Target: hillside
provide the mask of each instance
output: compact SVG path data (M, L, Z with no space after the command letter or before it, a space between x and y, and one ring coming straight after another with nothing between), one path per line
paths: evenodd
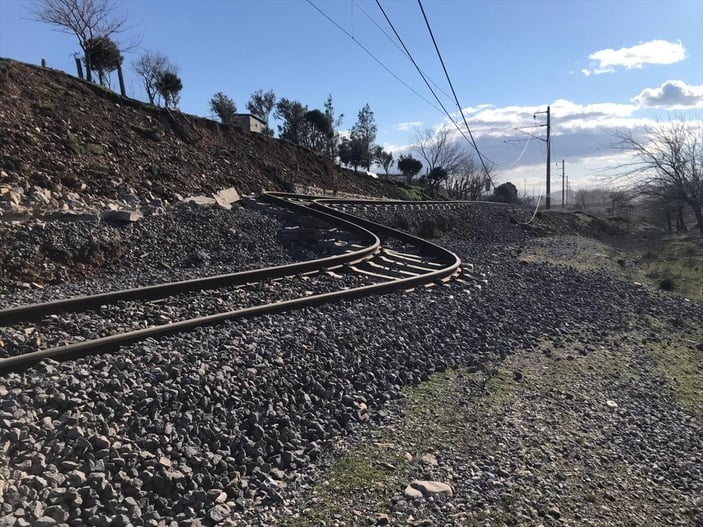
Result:
M126 98L108 90L58 71L0 58L0 186L3 190L2 202L18 207L35 204L63 208L96 198L115 198L125 194L134 194L144 201L159 198L171 201L181 196L206 193L233 186L241 193L257 192L263 189L288 190L294 185L333 188L331 168L322 158L311 151L286 142L224 125L204 118L173 112ZM336 172L337 191L400 198L406 195L397 185L342 170Z

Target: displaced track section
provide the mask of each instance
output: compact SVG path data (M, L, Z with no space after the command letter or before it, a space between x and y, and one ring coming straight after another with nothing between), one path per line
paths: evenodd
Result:
M44 359L65 359L114 350L122 346L150 338L155 338L225 321L264 314L271 314L324 303L413 288L446 279L460 272L460 260L455 254L428 241L355 216L344 210L350 206L349 202L317 199L309 196L278 193L264 193L259 199L274 210L291 212L304 219L306 224L327 233L329 244L342 246L341 252L328 257L280 266L71 298L56 301L14 307L0 310L0 327L37 321L39 326L49 317L55 318L88 311L92 315L103 306L126 302L149 302L160 301L167 307L165 299L186 293L193 294L227 288L263 286L279 280L285 287L283 277L325 276L339 279L339 284L317 288L324 291L291 298L278 294L271 300L195 317L174 321L164 317L169 322L134 330L122 331L111 335L24 352L0 359L0 373L24 369ZM360 242L350 243L334 238L339 231L351 234ZM378 201L353 201L353 207L388 205ZM352 287L344 277L351 274L355 275ZM361 276L366 283L358 285Z

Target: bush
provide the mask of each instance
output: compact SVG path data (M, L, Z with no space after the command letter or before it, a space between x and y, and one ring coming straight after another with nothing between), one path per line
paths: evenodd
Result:
M675 287L674 284L673 278L669 277L666 277L659 281L659 287L661 290L668 291L673 291Z

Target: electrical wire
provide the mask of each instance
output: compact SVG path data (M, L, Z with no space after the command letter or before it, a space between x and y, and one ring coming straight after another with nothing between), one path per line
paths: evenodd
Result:
M406 83L392 71L379 59L369 50L364 46L350 33L335 21L310 0L306 0L310 5L340 30L350 38L362 49L376 62L385 70L408 89L439 112L440 110L437 106Z
M436 93L430 85L427 78L419 67L415 60L389 18L382 6L379 0L375 0L378 6L395 35L402 46L405 54L411 61L437 102L441 107L447 117L465 139L469 141L463 131L451 116L451 115L440 100Z
M421 0L418 0L418 3L437 54L438 56L455 101L459 110L471 140L471 143L478 156L487 178L492 185L496 188L491 178L483 156L478 148L459 101L447 70L443 59L424 9Z
M378 23L356 0L351 0L366 16L386 37L399 51L412 61L413 60L409 53L400 46ZM451 100L451 96L447 93L436 83L420 70L420 74L427 78L434 86L439 91L446 97ZM386 19L392 27L392 26L386 15ZM379 6L383 13L383 8L379 5ZM399 36L397 40L400 40Z
M518 157L517 159L510 163L506 164L500 164L493 162L496 164L500 167L503 168L507 168L516 165L524 155L530 142L532 138L533 137L528 137L527 141L526 139L525 145L522 151Z
M524 225L529 225L534 219L539 209L539 208L541 201L542 195L540 194L538 198L536 207L534 212L530 219L526 222L522 224Z

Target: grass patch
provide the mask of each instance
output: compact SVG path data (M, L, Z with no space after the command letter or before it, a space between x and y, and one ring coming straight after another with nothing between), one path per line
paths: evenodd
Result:
M418 186L414 186L410 185L405 191L407 195L409 200L417 201L421 201L427 198L426 197L423 188Z
M151 141L158 142L163 138L164 132L160 127L156 127L148 128L135 125L130 126L134 132L140 137Z
M64 141L65 146L68 152L75 156L79 156L85 154L86 148L80 141L76 135L69 131L68 131Z
M37 101L32 103L32 107L37 114L47 116L51 114L51 113L55 111L55 106L52 102L46 101Z
M658 514L640 494L644 481L625 463L613 462L611 448L604 443L615 428L610 429L606 417L604 427L582 427L583 412L610 413L605 401L619 398L615 386L625 382L638 387L646 364L637 360L642 352L657 358L662 377L676 383L679 400L689 408L701 403L703 388L703 364L690 339L703 343L703 330L662 324L652 326L653 330L671 337L671 343L651 345L643 352L638 345L620 346L621 340L646 341L646 335L611 335L596 347L588 336L575 332L570 343L555 345L546 338L531 351L518 350L488 372L470 373L464 370L453 370L433 375L428 382L403 389L402 414L389 426L372 432L371 437L351 449L328 467L296 518L281 519L281 524L294 527L328 525L365 526L377 524L378 514L387 514L393 525L405 525L404 519L396 513L393 505L411 479L424 479L427 469L420 460L423 453L436 454L441 471L446 460L497 460L494 472L506 471L529 479L535 471L548 480L556 475L563 484L562 512L569 519L572 510L583 516L593 517L611 506L612 498L636 502L638 512L627 513L622 525L639 525L641 516ZM543 514L548 505L542 502L538 488L533 493L528 484L516 495L507 490L481 510L457 510L454 526L559 524ZM514 503L518 498L530 500L535 508L530 519L514 516ZM509 429L519 440L506 442L502 429ZM582 461L594 457L609 462L594 466ZM607 520L612 522L622 511L609 511ZM609 483L618 480L626 485L614 490ZM447 477L470 478L473 473ZM688 342L687 352L681 353L682 344ZM662 394L672 394L665 387Z
M668 235L659 237L649 241L651 247L646 248L636 247L633 252L636 259L636 264L643 276L650 281L656 283L662 290L674 292L691 299L703 301L703 242L698 235L693 234L687 235Z
M105 150L103 146L98 144L97 144L90 143L86 145L85 150L90 153L93 154L97 155L101 155L103 154Z
M560 236L554 239L557 243L544 243L539 239L534 241L533 246L524 252L522 259L531 262L541 262L569 266L582 271L605 269L622 278L634 282L644 283L653 288L680 295L692 300L703 301L703 240L697 234L679 235L668 235L660 233L633 232L619 236L608 237L607 241L598 241L590 238L571 236ZM562 249L553 247L562 244Z
M658 342L654 341L645 342L645 346L655 359L657 372L668 381L674 390L677 402L696 416L703 417L703 349L698 348L703 346L703 331L699 328L684 327L674 332L662 322L651 318L649 322L653 332L669 337Z
M421 456L425 453L441 454L443 450L460 444L470 425L470 420L460 417L466 406L462 402L464 395L463 388L467 374L462 369L435 374L427 381L419 385L405 388L402 404L403 418L393 424L379 430L374 431L370 439L342 456L331 465L326 472L324 481L314 489L309 503L299 518L283 520L282 525L293 527L329 525L341 520L348 526L366 526L375 524L376 518L354 512L359 502L366 504L373 503L371 509L377 514L390 512L388 503L392 496L402 492L412 479L416 479L423 471Z

